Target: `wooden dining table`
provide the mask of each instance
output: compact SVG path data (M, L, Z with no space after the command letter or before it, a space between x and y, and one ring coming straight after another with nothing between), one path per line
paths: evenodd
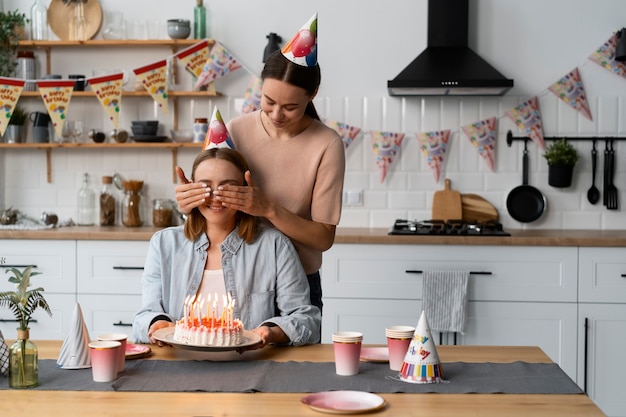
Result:
M10 389L0 391L0 416L59 416L70 417L99 416L124 417L137 415L167 417L264 416L270 417L319 416L324 415L302 403L301 399L307 393L147 392L81 391ZM379 416L397 416L514 417L605 416L586 394L496 394L386 393L378 394L386 400L386 407L368 414ZM437 347L441 362L483 362L506 363L518 361L533 363L553 363L539 347L479 346L455 346L443 345ZM256 351L244 353L246 360L333 362L333 348L331 344L319 344L300 347L269 347ZM148 359L175 360L202 360L204 353L168 346L161 347L152 344ZM62 341L34 341L39 348L39 359L58 359ZM230 360L229 355L240 355L233 352L225 352L216 360Z

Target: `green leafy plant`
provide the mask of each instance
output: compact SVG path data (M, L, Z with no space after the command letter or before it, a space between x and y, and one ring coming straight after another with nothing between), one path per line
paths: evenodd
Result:
M28 118L28 113L22 108L18 106L16 106L13 110L11 117L9 120L8 124L13 125L18 125L23 126L26 122Z
M24 13L16 11L0 12L0 76L13 77L15 70L15 61L18 43L20 37L20 33L24 31L25 25L29 21Z
M36 272L32 272L32 266L28 266L22 271L12 267L7 269L5 273L11 273L14 275L9 278L9 282L17 284L16 291L0 292L0 306L7 307L12 311L19 324L18 330L27 330L33 313L39 307L48 313L49 317L53 315L48 304L42 294L44 288L37 288L29 290L31 277L40 273Z
M564 139L556 140L546 148L546 152L543 155L549 165L566 166L575 166L579 158L577 151L568 141Z

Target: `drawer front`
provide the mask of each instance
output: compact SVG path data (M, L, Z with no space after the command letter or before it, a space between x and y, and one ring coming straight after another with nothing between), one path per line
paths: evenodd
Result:
M79 294L78 299L81 305L85 322L92 339L96 339L99 334L108 333L122 333L127 334L131 339L132 335L132 322L135 314L141 306L141 295L99 295Z
M79 241L77 248L77 283L78 293L105 294L141 294L141 279L149 246L149 241Z
M30 338L34 340L64 340L68 333L71 324L76 303L76 299L74 294L54 294L45 292L44 296L50 307L52 314L51 318L43 309L39 308L34 312L30 325ZM0 308L0 328L5 338L14 340L17 335L16 330L18 325L12 312L7 308Z
M422 285L421 274L408 272L432 269L466 270L472 272L487 272L486 276L477 273L470 276L469 295L470 300L501 301L552 301L573 302L577 300L577 248L468 246L373 245L363 244L336 244L325 253L322 269L322 284L325 297L393 299L421 299Z
M9 267L13 266L22 271L27 265L34 265L33 272L41 273L30 278L32 288L43 287L46 293L74 293L76 289L76 241L64 240L26 240L4 239L0 241L0 280L0 291L13 291L16 286L8 281L9 273L5 272Z
M579 253L579 302L626 303L626 248L586 247L581 247Z

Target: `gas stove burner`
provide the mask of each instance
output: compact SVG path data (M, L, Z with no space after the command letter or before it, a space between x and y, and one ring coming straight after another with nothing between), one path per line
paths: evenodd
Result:
M478 222L470 222L462 220L450 220L446 221L440 220L432 220L416 221L397 219L388 234L393 235L442 235L451 236L455 235L462 236L510 236L510 234L504 231L502 225L496 221Z

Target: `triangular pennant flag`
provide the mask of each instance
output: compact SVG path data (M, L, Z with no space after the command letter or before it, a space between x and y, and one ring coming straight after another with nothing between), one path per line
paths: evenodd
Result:
M66 120L68 109L75 83L75 80L36 80L41 96L52 121L56 133L58 137L62 137L63 126Z
M165 59L152 64L133 70L138 79L149 93L162 109L164 113L168 114L168 97L167 62Z
M443 381L443 368L441 364L435 344L433 340L425 313L422 311L421 315L401 368L399 377L403 382L418 383L438 383Z
M204 40L196 44L177 53L176 57L185 65L185 69L196 78L200 76L204 65L208 58L210 49L208 40Z
M427 157L427 162L434 176L435 182L438 183L439 181L442 168L445 161L450 134L450 130L427 132L416 134L422 154Z
M538 101L537 97L534 97L512 109L506 112L506 114L525 134L543 150L545 150L544 134L543 133L541 115L539 109Z
M327 125L335 130L340 136L344 145L344 149L347 149L352 142L357 136L361 132L360 128L336 121L326 121Z
M72 320L68 332L61 347L60 355L57 361L57 367L65 369L78 369L91 367L91 359L89 347L90 337L86 326L84 320L80 304L76 302Z
M123 72L99 77L88 78L88 82L113 124L115 130L119 128L119 118L121 107L123 84Z
M22 80L10 78L0 77L0 136L4 135L5 132L16 105L18 101L25 84L25 80Z
M315 13L301 28L281 50L281 53L288 59L296 64L308 67L314 67L317 63L317 13Z
M401 144L405 136L404 133L399 133L380 131L370 131L369 134L371 139L371 143L374 154L376 157L376 164L378 168L381 183L383 183L389 170L396 156L400 149Z
M626 63L617 61L615 59L615 53L618 41L618 36L616 32L608 40L589 56L589 59L609 71L623 78L626 78Z
M221 43L216 42L212 48L194 87L196 90L202 86L210 83L223 76L240 68L241 68L241 65L236 59Z
M549 87L549 91L550 91L566 103L570 104L575 109L585 116L588 120L592 121L592 118L583 84L579 74L578 68L576 68Z
M492 117L469 125L464 126L461 128L474 147L478 150L479 154L484 160L491 171L494 172L495 164L496 118Z
M261 108L262 79L254 75L251 75L245 95L241 110L241 114L246 114L257 110Z
M207 133L203 147L204 150L215 147L222 147L236 149L220 113L216 106L213 113L212 118L209 124Z

